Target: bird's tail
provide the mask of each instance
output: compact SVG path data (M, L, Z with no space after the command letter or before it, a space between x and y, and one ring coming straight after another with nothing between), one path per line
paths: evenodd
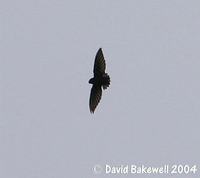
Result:
M110 83L110 78L108 74L106 72L105 74L103 84L103 88L104 90L108 88L106 87L109 87Z

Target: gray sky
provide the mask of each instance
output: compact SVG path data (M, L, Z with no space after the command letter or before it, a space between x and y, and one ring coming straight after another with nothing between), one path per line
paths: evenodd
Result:
M123 177L124 175L106 174L104 168L106 164L113 165L137 165L160 166L164 164L187 164L191 166L195 164L200 168L200 128L200 83L199 79L200 73L200 2L183 0L129 0L125 1L103 0L66 1L62 0L9 0L0 2L1 77L0 92L1 103L0 134L0 178L23 178L110 177ZM90 115L88 103L91 85L87 84L92 75L94 57L99 47L102 47L107 65L107 71L111 77L111 86L103 94L101 102L98 106L94 115ZM125 177L167 177L170 175L135 175L129 174ZM104 170L99 174L93 174L93 167L97 164L101 165ZM174 175L174 177L199 177L200 170L196 174L182 175Z

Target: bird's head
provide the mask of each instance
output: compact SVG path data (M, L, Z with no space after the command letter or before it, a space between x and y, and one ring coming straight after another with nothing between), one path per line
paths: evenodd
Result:
M91 78L89 81L90 84L94 84L94 78Z

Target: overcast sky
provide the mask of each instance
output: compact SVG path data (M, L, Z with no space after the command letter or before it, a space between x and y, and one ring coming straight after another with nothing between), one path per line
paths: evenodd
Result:
M82 177L86 178L99 177L123 177L124 175L105 174L105 164L116 166L132 164L154 166L181 164L196 165L199 169L196 174L182 175L174 175L174 177L199 177L200 171L200 79L200 1L176 0L171 1L165 0L75 0L1 0L0 5L0 53L1 79L0 90L1 94L0 121L0 178L73 178ZM106 69L111 78L111 85L103 94L102 99L94 114L90 114L88 105L91 86L87 82L92 76L95 53L102 46L107 65ZM125 177L141 177L146 178L159 177L167 177L171 175L135 175L129 174ZM93 173L93 168L96 164L102 166L102 172L98 174Z

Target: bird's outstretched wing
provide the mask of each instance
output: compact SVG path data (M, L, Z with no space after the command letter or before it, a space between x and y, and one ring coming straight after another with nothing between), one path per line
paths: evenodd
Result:
M106 64L105 61L103 54L102 49L100 48L97 53L95 59L94 68L93 70L94 76L99 75L101 75L105 73Z
M102 92L101 86L93 85L91 89L89 104L91 114L92 113L94 113L95 109L100 101L101 100Z

